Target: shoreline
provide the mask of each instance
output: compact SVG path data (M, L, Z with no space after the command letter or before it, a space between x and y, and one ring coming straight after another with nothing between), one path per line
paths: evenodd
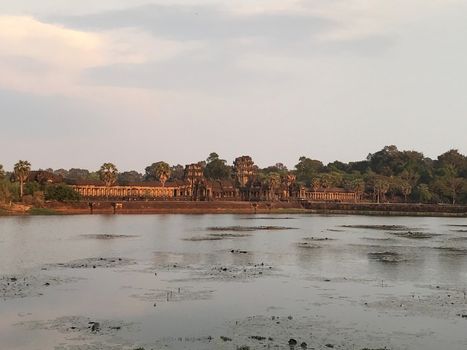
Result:
M386 203L382 204L370 203L341 203L309 202L305 204L296 202L261 202L257 203L245 202L229 202L225 201L209 202L177 201L147 201L113 202L94 202L91 208L88 202L72 202L68 203L48 202L40 208L16 204L11 207L0 208L0 216L67 215L112 215L116 214L120 215L181 214L251 214L302 214L388 216L437 217L452 217L467 218L467 206L396 203Z

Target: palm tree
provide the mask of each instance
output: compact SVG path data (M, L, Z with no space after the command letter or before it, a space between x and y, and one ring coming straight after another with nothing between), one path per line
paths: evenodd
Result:
M380 203L380 199L384 199L386 194L388 191L390 187L390 183L385 179L383 178L379 178L381 179L377 179L374 184L374 191L377 197L377 203Z
M351 187L353 191L354 191L356 195L355 200L356 201L361 198L361 194L362 195L365 188L365 183L363 179L357 178L351 182Z
M24 190L24 184L26 181L29 175L31 168L31 164L27 161L19 160L14 166L14 173L17 179L19 180L20 184L20 198L23 198Z
M159 179L159 180L162 184L163 188L165 185L165 183L169 178L171 174L171 170L169 165L165 162L161 161L162 162L157 162L154 166L154 176Z
M412 192L412 188L411 184L407 181L402 181L400 185L400 189L402 193L404 196L404 201L407 202L407 198Z
M453 178L448 178L447 183L449 187L451 193L452 203L453 205L456 204L456 199L458 194L462 189L464 186L465 181L463 178L459 177L451 177Z
M318 177L314 177L311 182L311 187L312 185L313 192L315 192L320 188L321 184L321 182L319 178Z
M267 182L268 184L269 196L271 200L275 200L276 189L280 183L280 175L277 173L271 173L268 175Z
M105 186L109 187L115 183L117 178L118 172L118 170L114 164L110 163L104 163L98 172L100 179L104 182Z

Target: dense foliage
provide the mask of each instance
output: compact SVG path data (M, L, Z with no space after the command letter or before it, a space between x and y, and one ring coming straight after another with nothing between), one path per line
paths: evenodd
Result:
M365 160L347 163L336 161L324 165L321 161L302 156L291 172L282 162L259 170L255 165L256 178L271 188L276 187L286 179L296 178L297 183L315 190L326 190L337 187L357 192L361 198L378 202L402 202L467 204L467 157L456 150L450 150L442 154L435 159L431 159L416 151L399 151L396 146L390 145L377 152L369 154ZM108 186L115 184L123 185L145 181L160 181L163 185L167 181L184 180L184 168L181 164L170 166L167 162L159 161L146 167L144 175L134 170L120 173L112 163L106 163L97 171L91 172L85 169L73 168L69 170L61 169L55 170L54 173L75 181L102 181ZM26 161L19 161L15 166L13 173L6 173L0 164L0 202L17 201L24 195L33 196L39 192L45 193L45 200L78 200L77 193L65 185L40 184L33 181L27 181L27 177L30 172L30 164ZM204 168L204 176L211 180L232 180L234 175L233 167L213 151L205 161L197 162Z
M47 185L45 189L45 200L68 201L75 201L80 199L80 195L70 186L63 184L58 184L54 185Z
M377 201L407 201L427 203L458 203L467 204L467 157L461 154L456 150L451 150L441 155L435 160L426 157L421 153L414 151L400 151L394 145L388 146L377 152L369 155L366 160L356 162L344 163L336 161L325 166L319 161L301 157L294 169L298 180L303 183L315 187L342 187L363 193L367 198Z

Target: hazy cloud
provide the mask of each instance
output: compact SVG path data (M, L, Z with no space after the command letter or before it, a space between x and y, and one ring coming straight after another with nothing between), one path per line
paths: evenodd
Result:
M262 166L280 160L292 167L300 155L307 155L327 161L360 159L387 144L397 144L402 148L416 148L433 157L451 147L467 152L465 137L467 107L464 95L467 78L467 48L463 44L467 36L467 4L461 0L376 0L371 2L363 0L89 0L19 0L0 3L0 102L2 106L0 140L2 148L13 149L0 162L8 165L23 156L39 166L84 166L95 168L104 160L113 160L122 168L142 169L149 161L162 159L181 163L201 159L214 150L229 160L239 154L250 153Z

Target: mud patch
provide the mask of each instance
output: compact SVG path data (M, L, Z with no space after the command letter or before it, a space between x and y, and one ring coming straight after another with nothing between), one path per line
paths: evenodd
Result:
M182 239L182 240L187 241L197 242L198 241L215 241L227 239L240 238L249 237L250 235L249 234L233 233L215 233L211 234L202 236L196 236Z
M167 289L148 289L141 292L137 292L129 296L139 300L154 303L153 307L157 307L157 303L168 302L178 302L187 301L204 300L208 300L212 298L214 290L194 290L193 287L185 286L175 288Z
M63 334L72 334L77 336L74 339L82 340L97 336L116 336L121 330L130 331L135 331L135 324L116 320L96 320L81 316L64 316L53 320L41 321L26 321L16 324L29 330L52 330L57 331Z
M232 249L231 251L230 249L230 253L235 254L249 254L249 252L245 250Z
M337 328L336 325L318 316L310 316L294 317L290 315L272 316L259 315L249 317L245 319L237 320L230 323L229 332L224 336L237 347L232 347L232 349L256 349L263 348L299 350L304 349L390 349L391 339L391 335L376 334L368 335L363 335L361 331L348 328Z
M397 263L401 262L408 261L408 260L402 257L399 253L388 251L384 252L372 252L368 253L368 259L373 260L385 263Z
M395 238L391 238L387 237L386 238L368 237L364 237L361 239L369 241L386 242L395 242L396 240Z
M41 296L49 288L66 283L77 281L77 278L67 278L48 276L39 274L35 275L9 275L0 277L0 299L6 300L10 299L37 296Z
M448 247L436 247L432 248L438 250L444 254L455 255L467 255L467 248Z
M91 239L104 240L108 240L126 238L134 238L139 236L134 235L114 234L82 234L81 237L84 238Z
M378 230L389 231L406 231L413 230L415 229L402 225L342 225L341 227L349 228L366 229Z
M134 350L138 349L140 350L144 350L144 348L121 344L115 345L106 344L101 342L90 342L85 344L63 345L54 346L54 350Z
M85 269L88 268L113 268L136 264L136 260L118 257L100 257L98 258L88 258L75 260L65 263L59 263L46 265L46 267L55 268Z
M209 231L232 231L241 232L262 231L268 231L283 230L287 230L296 229L292 227L278 226L223 226L225 227L220 226L216 226L214 227L207 227L208 232Z
M449 238L449 240L454 241L467 241L467 236L456 236L458 237L453 237Z
M322 246L318 244L314 243L306 242L300 242L295 245L300 248L311 249L315 249L322 248Z
M439 235L440 234L429 233L417 231L405 231L403 232L388 232L388 233L398 237L406 238L411 239L429 239Z
M303 240L308 241L324 242L325 241L333 241L336 239L325 237L304 237Z
M424 316L447 319L463 319L464 314L467 322L467 297L464 290L456 289L443 289L438 286L438 288L432 288L431 293L415 293L403 296L388 296L378 301L366 303L366 307L374 308L380 311L390 312L402 317L411 316Z
M171 282L182 282L205 281L245 281L253 279L277 274L277 270L270 265L262 263L257 264L249 263L251 264L239 265L216 265L188 266L182 269L185 272L189 272L190 276L184 278L174 279Z

